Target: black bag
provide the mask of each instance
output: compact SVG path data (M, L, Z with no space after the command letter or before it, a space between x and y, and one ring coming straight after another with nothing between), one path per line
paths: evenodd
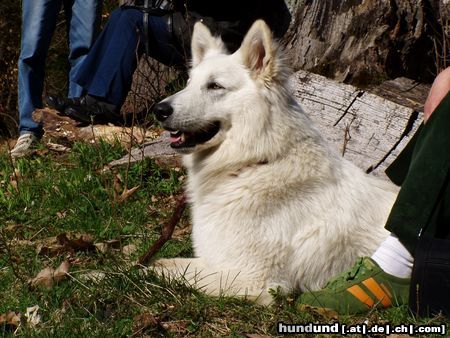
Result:
M415 253L409 299L409 305L414 314L423 317L431 317L441 313L450 317L450 240L431 237L429 234L423 233L419 240Z
M148 28L149 16L156 16L160 17L164 20L168 30L171 35L173 35L173 15L175 11L174 4L171 0L130 0L121 5L122 8L130 8L137 9L143 12L143 22L145 41L144 40L145 51L148 56L149 52L149 46L150 34Z

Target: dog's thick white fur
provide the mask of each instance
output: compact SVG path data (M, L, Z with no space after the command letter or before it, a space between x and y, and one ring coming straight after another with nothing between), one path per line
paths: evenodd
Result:
M240 49L231 55L227 54L220 39L212 36L208 28L201 23L195 25L192 40L192 67L188 87L160 102L171 110L161 124L173 133L172 146L184 153L183 159L188 172L187 191L193 219L193 244L196 258L163 259L156 262L156 269L167 276L180 277L214 295L231 295L246 296L264 303L270 302L269 289L281 287L283 291L320 289L330 278L351 266L358 256L371 255L388 233L383 227L397 193L397 188L389 183L366 174L329 147L285 87L288 75L268 27L263 21L256 21L245 37Z

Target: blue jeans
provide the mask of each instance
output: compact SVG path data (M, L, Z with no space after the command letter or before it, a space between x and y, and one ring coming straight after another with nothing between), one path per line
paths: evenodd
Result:
M134 72L138 61L144 51L144 44L143 13L137 9L121 7L112 12L107 24L99 36L82 65L76 74L74 79L76 83L83 87L86 93L118 106L122 105L131 87ZM156 16L149 16L149 52L150 56L167 65L183 64L184 60L175 46L172 35L163 19Z
M42 127L32 120L32 113L37 108L42 108L42 97L45 73L45 62L51 39L56 27L58 15L63 5L65 10L67 24L70 53L68 58L70 67L69 80L69 97L79 97L82 93L82 88L73 81L74 74L76 73L94 41L99 28L102 0L22 0L22 23L21 52L18 63L19 130L20 134L33 133L40 137L43 133Z

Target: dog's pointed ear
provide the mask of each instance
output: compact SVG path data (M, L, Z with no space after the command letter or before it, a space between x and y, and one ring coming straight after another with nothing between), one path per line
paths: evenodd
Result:
M256 20L246 35L241 45L240 49L243 59L244 65L257 76L264 76L271 75L274 64L274 51L272 34L270 29L263 20Z
M221 39L213 36L210 31L206 25L199 21L194 25L192 37L191 47L192 59L192 66L194 67L200 63L204 58L206 54L212 51L219 53L224 53L225 49L224 45Z

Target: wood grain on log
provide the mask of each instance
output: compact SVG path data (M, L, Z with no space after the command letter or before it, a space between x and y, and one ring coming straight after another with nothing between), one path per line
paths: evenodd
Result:
M145 143L138 147L132 149L130 153L119 159L111 162L103 169L104 171L109 170L126 165L129 163L133 163L141 161L148 157L156 160L159 165L166 166L177 167L181 166L181 157L174 149L170 147L169 133L163 133L158 139Z
M421 113L412 108L403 106L381 97L349 85L336 82L319 75L298 70L291 79L291 85L293 93L308 115L331 145L335 147L342 155L350 160L367 172L372 172L376 175L383 176L385 168L392 162L411 137L421 122Z

